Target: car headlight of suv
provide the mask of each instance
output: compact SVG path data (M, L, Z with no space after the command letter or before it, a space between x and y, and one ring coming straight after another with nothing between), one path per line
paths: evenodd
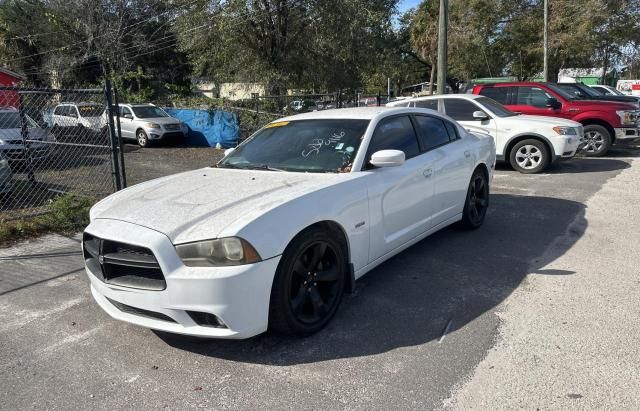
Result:
M228 238L215 239L177 245L175 247L178 255L186 266L197 267L232 266L255 263L262 260L254 247L245 240L237 237L226 237Z
M159 129L162 127L159 124L150 122L145 122L144 125L146 127L154 129Z
M620 118L621 124L624 125L636 125L640 119L640 111L634 110L625 110L621 111L616 112Z
M557 126L552 128L557 134L562 135L567 135L571 136L578 135L578 133L577 129L573 127Z

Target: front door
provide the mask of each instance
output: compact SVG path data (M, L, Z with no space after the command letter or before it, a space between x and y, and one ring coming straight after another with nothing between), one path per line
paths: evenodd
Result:
M128 107L121 106L120 109L121 113L120 117L121 135L122 138L131 139L135 139L135 131L133 123L133 114Z
M411 119L407 114L383 119L376 128L367 152L367 159L370 159L372 154L380 150L391 149L404 151L406 159L402 166L377 168L364 165L369 174L368 180L371 247L370 260L373 261L397 248L431 228L431 198L434 186L430 167L431 157L428 153L421 153L416 133Z

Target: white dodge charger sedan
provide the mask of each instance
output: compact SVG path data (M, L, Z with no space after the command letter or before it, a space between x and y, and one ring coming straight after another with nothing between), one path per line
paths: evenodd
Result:
M570 120L554 117L523 115L513 112L489 97L470 94L450 94L446 95L419 97L391 102L386 105L392 107L416 107L432 109L446 114L468 129L484 131L492 135L495 141L498 160L508 161L515 170L527 174L539 173L545 170L548 165L559 160L573 158L580 148L584 135L583 126L579 123Z
M305 335L318 331L334 316L344 293L354 290L355 280L387 259L438 230L457 222L470 229L482 225L489 203L489 188L495 164L495 147L490 135L469 133L446 116L425 109L377 107L319 111L291 116L268 124L227 155L215 166L152 180L115 193L95 205L90 212L91 221L83 235L83 252L94 298L102 308L114 318L153 329L196 336L227 338L247 338L271 328L282 333Z

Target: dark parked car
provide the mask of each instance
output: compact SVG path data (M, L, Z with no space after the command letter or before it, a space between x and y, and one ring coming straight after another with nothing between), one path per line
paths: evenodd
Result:
M592 88L581 83L556 83L560 88L574 97L574 98L584 100L594 100L613 101L634 104L638 108L640 108L640 98L630 96L608 95L604 95L593 89Z

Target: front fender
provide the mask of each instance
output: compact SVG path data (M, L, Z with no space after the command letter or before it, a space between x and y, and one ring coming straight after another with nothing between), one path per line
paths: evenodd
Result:
M613 112L589 111L579 113L571 120L583 123L595 120L598 121L608 123L611 127L616 128L621 126L619 117Z
M307 227L322 221L329 221L337 223L346 235L352 264L355 270L367 265L369 256L369 218L367 186L364 175L343 180L332 185L299 196L263 213L257 211L255 216L234 222L224 229L220 237L235 235L245 239L253 245L263 259L271 258L282 254L293 238Z

